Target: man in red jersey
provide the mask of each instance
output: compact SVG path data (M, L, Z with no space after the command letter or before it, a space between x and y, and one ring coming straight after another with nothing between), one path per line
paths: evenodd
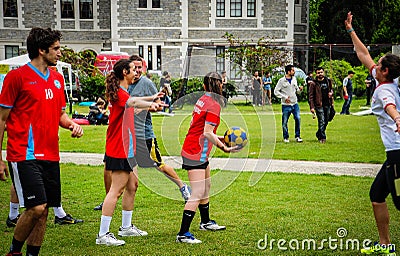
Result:
M59 126L71 130L71 137L80 137L84 134L82 128L71 120L65 112L64 84L62 75L48 67L55 66L61 55L60 40L62 36L60 32L52 29L33 28L30 32L27 39L27 50L31 62L17 69L10 71L5 78L0 99L0 144L2 144L6 124L8 137L7 146L7 159L11 175L18 197L21 206L26 208L19 219L15 228L9 255L22 255L21 250L25 241L27 241L27 255L38 255L44 237L48 212L48 207L60 207L61 195L58 135ZM4 172L6 166L0 155L0 172Z

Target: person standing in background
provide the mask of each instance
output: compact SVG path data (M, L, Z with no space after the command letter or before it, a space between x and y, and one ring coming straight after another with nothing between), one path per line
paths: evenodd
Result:
M272 80L270 76L270 72L267 71L265 77L263 77L263 90L262 101L262 105L264 106L266 102L267 99L270 106L272 104L271 97L271 92Z
M350 113L349 109L352 101L353 95L353 89L352 80L351 80L355 73L355 72L350 70L348 73L347 77L343 80L343 97L345 101L344 101L340 115L349 115Z

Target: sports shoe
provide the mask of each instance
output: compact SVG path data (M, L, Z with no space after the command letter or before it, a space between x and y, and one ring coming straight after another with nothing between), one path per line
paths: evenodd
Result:
M84 221L80 219L76 219L74 218L69 214L68 213L65 217L61 218L60 218L56 216L55 217L54 223L57 224L63 225L66 224L74 224L81 223Z
M176 238L176 242L184 243L195 244L201 243L202 241L195 238L194 235L189 232L184 233L186 234L180 235L178 234Z
M290 142L289 139L284 139L284 141L283 139L284 143L289 143Z
M98 205L94 207L94 210L102 210L103 204L103 202Z
M213 231L224 230L227 228L224 226L220 226L213 220L211 220L207 223L200 223L200 225L199 229L204 231L206 230Z
M361 253L369 255L371 254L378 255L385 255L396 256L395 250L395 246L391 244L387 245L382 245L377 242L375 242L373 246L361 249Z
M181 189L180 187L180 190L182 197L185 201L186 202L188 201L191 195L191 191L190 187L186 184L185 183Z
M148 233L137 228L136 226L132 225L130 227L126 228L120 227L118 233L118 235L122 237L127 236L144 236L148 235Z
M10 219L8 215L6 222L7 227L12 228L10 227L15 227L20 216L20 213L16 218L12 219Z
M304 141L300 138L302 137L297 137L295 138L296 142L299 142L300 143Z
M125 244L125 241L123 240L119 240L115 237L113 233L109 232L106 233L106 234L100 237L97 234L96 243L97 244L99 245L103 244L109 246L120 246Z

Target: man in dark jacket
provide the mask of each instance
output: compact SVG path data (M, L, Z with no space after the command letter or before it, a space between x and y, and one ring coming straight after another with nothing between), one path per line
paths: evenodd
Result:
M317 116L318 122L318 131L316 132L316 136L321 144L326 142L326 128L328 124L331 108L333 104L333 95L332 82L329 78L324 76L324 70L321 66L316 69L316 79L310 83L309 94L310 112L311 110L312 114Z

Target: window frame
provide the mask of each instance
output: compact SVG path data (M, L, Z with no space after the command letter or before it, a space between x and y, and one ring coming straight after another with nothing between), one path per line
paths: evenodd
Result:
M159 0L139 0L138 4L138 8L141 9L161 9L161 1Z
M216 0L216 17L225 17L225 0Z
M256 17L256 0L247 0L247 17ZM253 13L250 13L251 12Z
M6 18L18 18L18 5L17 0L3 0L3 17Z
M75 10L74 1L76 0L60 0L60 9L61 19L75 19ZM66 3L71 3L67 5L69 6L67 7L71 7L71 9L65 10L63 10L63 8L67 8ZM71 16L72 13L72 18Z
M243 9L242 0L230 0L230 17L238 18L243 16Z
M225 46L217 46L216 49L216 72L219 73L223 73L221 72L225 70L225 57L224 59L225 53ZM223 57L220 57L218 56L222 54L223 54Z
M79 15L80 19L92 20L94 18L93 11L93 0L79 0ZM88 9L89 10L84 12L82 9L86 6L89 6ZM81 15L84 13L88 13L87 14L86 16ZM87 3L89 4L84 4Z
M18 45L6 45L4 46L5 52L4 51L5 55L5 59L6 59L19 56L19 51L20 49Z

